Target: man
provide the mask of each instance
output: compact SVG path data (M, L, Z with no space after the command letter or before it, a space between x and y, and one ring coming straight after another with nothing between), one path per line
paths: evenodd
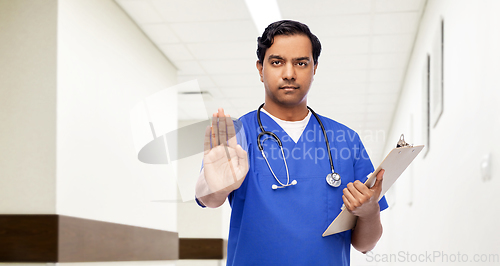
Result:
M307 95L317 68L321 46L317 37L311 33L307 26L298 22L285 20L270 24L258 40L257 61L256 65L265 89L265 104L259 110L248 113L239 119L243 127L236 135L232 121L221 108L213 116L212 127L206 130L204 164L196 189L197 200L201 206L218 207L228 198L232 208L228 246L227 265L349 265L351 243L358 251L367 252L373 248L381 236L380 210L388 207L384 197L378 204L384 170L378 172L376 184L370 189L363 184L367 175L373 171L373 167L357 134L345 126L325 117L318 116L307 107ZM358 216L356 227L352 230L325 237L320 236L341 210L343 203L351 213ZM324 177L332 172L329 157L324 155L326 151L333 155L334 171L341 175L341 183L339 187L329 186ZM329 152L325 146L328 131ZM326 130L320 130L320 120ZM283 150L278 147L278 142L282 143ZM264 130L269 132L259 137Z

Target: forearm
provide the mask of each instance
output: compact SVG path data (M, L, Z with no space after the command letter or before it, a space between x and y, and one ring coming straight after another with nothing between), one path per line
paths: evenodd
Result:
M204 206L212 208L216 208L222 205L225 201L230 192L226 191L221 191L215 192L211 191L208 184L205 179L204 173L204 169L202 169L196 185L196 197Z
M377 213L369 217L361 218L363 217L358 217L356 225L352 232L351 239L351 243L354 248L360 252L365 253L373 249L380 238L382 234L383 230L380 218L380 212Z

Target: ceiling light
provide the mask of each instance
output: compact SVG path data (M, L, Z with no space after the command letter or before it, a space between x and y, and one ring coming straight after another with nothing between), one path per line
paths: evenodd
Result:
M273 22L281 20L281 16L278 4L276 0L244 0L248 8L250 13L260 35L264 31L267 26Z

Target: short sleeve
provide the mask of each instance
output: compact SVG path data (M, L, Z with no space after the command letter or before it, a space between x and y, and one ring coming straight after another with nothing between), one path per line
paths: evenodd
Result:
M380 211L382 211L388 208L388 204L384 195L379 201Z

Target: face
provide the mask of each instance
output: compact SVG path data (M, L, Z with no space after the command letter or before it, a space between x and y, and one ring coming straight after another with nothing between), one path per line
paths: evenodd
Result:
M310 88L317 67L314 63L312 53L312 45L310 39L304 35L297 34L295 35L281 35L275 36L272 46L267 49L263 63L257 61L257 67L266 92L266 105L278 105L284 107L291 107L307 105L307 94Z

